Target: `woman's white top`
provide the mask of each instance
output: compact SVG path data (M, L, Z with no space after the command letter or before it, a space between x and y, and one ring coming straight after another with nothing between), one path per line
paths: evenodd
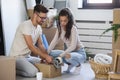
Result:
M75 50L79 50L80 48L84 47L79 38L78 31L77 33L77 29L74 25L71 30L71 34L69 39L66 39L65 36L66 31L61 27L61 34L59 38L58 37L59 35L58 28L55 35L53 39L50 44L49 48L48 49L48 53L50 53L53 48L54 50L55 45L57 44L60 39L66 44L67 48L62 54L65 54L71 52Z

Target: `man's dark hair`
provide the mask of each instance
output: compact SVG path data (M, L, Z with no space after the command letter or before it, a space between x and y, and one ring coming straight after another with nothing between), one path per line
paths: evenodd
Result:
M34 8L34 14L36 12L41 13L39 12L46 13L48 12L48 9L44 6L41 4L37 4Z

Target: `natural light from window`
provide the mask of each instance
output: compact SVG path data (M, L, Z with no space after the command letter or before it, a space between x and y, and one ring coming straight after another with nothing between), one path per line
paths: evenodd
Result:
M112 3L112 0L87 0L87 3Z

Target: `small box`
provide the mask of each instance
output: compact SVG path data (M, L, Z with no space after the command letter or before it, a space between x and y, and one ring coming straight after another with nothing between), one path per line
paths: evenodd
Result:
M0 80L16 80L16 73L15 62L15 58L11 57L4 56L0 56Z
M51 78L61 76L61 68L55 68L53 64L48 64L40 63L36 63L35 65L38 69L39 71L43 73L43 77L46 78Z

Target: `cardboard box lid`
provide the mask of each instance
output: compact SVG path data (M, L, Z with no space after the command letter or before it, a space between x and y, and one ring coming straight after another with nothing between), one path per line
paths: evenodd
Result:
M15 60L15 58L14 57L4 56L0 56L0 61L3 60Z

